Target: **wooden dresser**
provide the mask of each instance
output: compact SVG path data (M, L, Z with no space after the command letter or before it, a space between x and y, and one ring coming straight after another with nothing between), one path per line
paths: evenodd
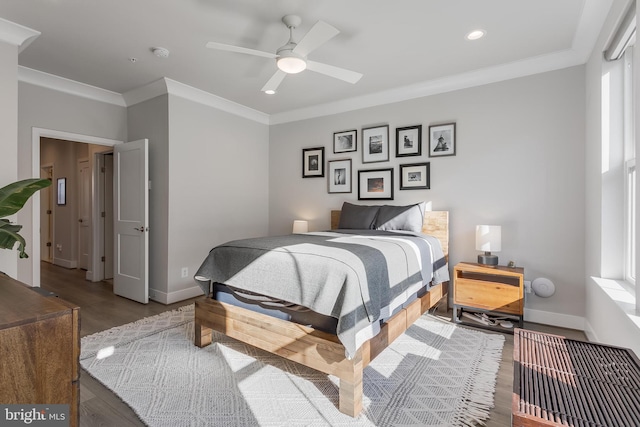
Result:
M0 274L0 404L69 404L70 426L78 426L79 390L79 308L57 297L44 295L4 274Z

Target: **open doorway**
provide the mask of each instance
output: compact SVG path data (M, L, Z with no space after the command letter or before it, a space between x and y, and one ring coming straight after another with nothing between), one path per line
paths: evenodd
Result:
M50 179L55 183L41 194L40 213L40 260L67 268L84 270L86 279L90 281L99 281L113 276L113 231L112 220L113 192L112 188L113 174L113 162L104 161L113 147L68 139L41 137L39 146L40 162L40 176ZM62 185L65 190L65 199L57 197ZM110 178L105 179L104 174L110 174Z

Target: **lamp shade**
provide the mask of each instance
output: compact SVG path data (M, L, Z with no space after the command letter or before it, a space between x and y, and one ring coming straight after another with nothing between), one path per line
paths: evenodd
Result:
M501 251L501 226L489 225L476 225L476 250L486 252L497 252Z
M307 233L308 231L308 221L304 220L294 220L293 227L293 232L294 234Z

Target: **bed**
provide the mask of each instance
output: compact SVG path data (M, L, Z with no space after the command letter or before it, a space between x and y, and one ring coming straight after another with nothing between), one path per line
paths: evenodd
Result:
M344 203L342 211L331 211L331 231L229 242L212 249L194 277L206 295L195 303L195 345L201 347L211 344L213 330L272 353L339 378L339 411L354 417L362 411L363 369L396 338L426 311L441 302L446 304L448 291L448 211L424 211L424 204L405 206L387 206L384 214L381 206L365 207ZM428 242L432 258L428 278L422 269L427 265L423 240ZM299 307L309 311L314 320L296 321L295 314ZM386 263L379 260L396 255L408 259L406 266L392 257ZM385 286L374 286L374 282L393 284L391 292ZM386 264L382 270L370 267ZM299 285L302 291L288 289ZM282 308L282 301L291 306Z

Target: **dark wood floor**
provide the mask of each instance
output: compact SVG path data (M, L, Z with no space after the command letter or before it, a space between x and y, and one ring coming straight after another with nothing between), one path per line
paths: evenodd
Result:
M81 310L81 337L192 303L195 299L184 301L170 305L164 305L151 301L146 305L131 301L113 294L112 284L106 282L91 283L85 280L85 272L81 270L71 270L51 265L47 263L42 263L41 287L54 292L60 297L79 306ZM130 408L105 387L82 369L80 383L81 402L80 407L80 423L82 427L99 426L140 426L144 425ZM513 335L505 334L506 339L497 380L495 399L495 406L486 425L490 427L499 427L510 426L513 366ZM583 332L529 323L525 323L525 328L562 335L576 339L586 339ZM442 311L435 314L450 320L452 314Z

